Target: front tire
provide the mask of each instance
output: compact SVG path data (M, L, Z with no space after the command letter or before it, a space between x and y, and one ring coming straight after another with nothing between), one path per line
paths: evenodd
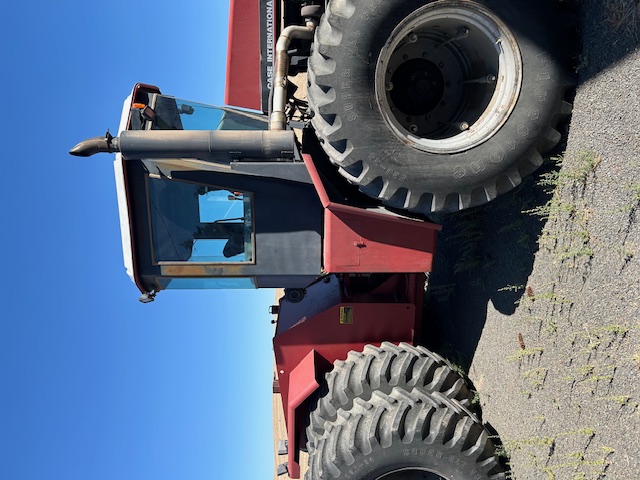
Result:
M371 345L365 346L362 352L350 351L345 361L336 361L332 370L325 375L325 382L311 400L309 422L307 432L309 451L313 450L327 423L335 422L340 409L351 409L356 399L367 401L373 396L374 392L389 394L395 388L410 391L414 389L432 392L438 392L449 398L454 399L467 408L473 409L473 394L466 381L445 359L421 346L413 346L403 342L397 345L384 341L379 347Z
M393 389L389 395L376 391L368 402L357 398L350 410L340 410L336 421L330 424L318 442L317 448L311 453L306 480L344 479L359 480L452 480L505 479L505 474L496 454L496 450L489 433L474 416L458 403L438 393L429 393L416 390L408 392L402 389Z
M570 113L571 107L564 99L566 89L574 82L568 71L567 26L560 23L556 0L440 0L432 2L399 0L331 0L316 32L314 47L309 62L309 101L313 114L312 123L327 155L349 181L358 185L362 191L389 206L422 213L454 211L484 203L520 184L522 177L532 172L542 163L542 154L562 139L555 126Z

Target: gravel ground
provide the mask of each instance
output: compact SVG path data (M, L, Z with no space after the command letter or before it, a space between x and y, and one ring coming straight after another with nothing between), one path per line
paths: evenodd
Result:
M637 23L640 10L637 0L582 0L581 7L582 54L577 60L579 78L566 146L559 159L548 161L542 169L515 191L482 208L443 218L444 228L431 281L427 312L432 334L423 341L466 370L477 391L484 419L500 435L515 479L636 479L640 470L640 241L640 134L634 119L640 111L640 54Z

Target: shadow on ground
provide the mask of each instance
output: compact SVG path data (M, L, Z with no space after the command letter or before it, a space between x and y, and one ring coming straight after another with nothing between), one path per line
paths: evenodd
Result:
M526 294L526 284L532 270L538 246L537 242L544 227L544 220L535 215L523 213L545 204L552 194L539 182L540 176L558 167L553 161L547 161L543 167L515 190L482 207L436 219L444 227L439 239L434 268L431 274L429 291L425 303L425 318L421 342L426 346L443 354L467 371L474 356L486 319L488 302L503 315L513 315L521 297ZM640 5L637 0L575 0L581 44L580 53L574 57L575 67L579 74L578 88L614 65L640 47ZM565 146L561 146L550 156L561 154Z
M425 323L422 344L434 350L439 351L464 370L468 369L479 341L486 318L488 301L505 316L513 314L521 297L525 292L527 280L532 270L539 237L544 226L544 221L536 215L523 213L546 203L551 195L537 181L540 176L558 167L549 160L536 175L528 178L515 190L484 206L444 217L441 221L443 228L437 249L435 264L429 280L429 288L425 306Z

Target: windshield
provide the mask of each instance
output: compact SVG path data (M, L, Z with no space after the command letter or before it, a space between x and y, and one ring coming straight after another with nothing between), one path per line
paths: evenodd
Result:
M268 122L264 116L227 107L218 107L174 98L156 94L152 99L153 111L139 109L142 116L141 128L144 123L145 116L151 121L152 129L172 130L268 130Z

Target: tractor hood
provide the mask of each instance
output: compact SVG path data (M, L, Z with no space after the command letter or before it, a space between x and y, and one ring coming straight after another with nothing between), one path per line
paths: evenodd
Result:
M226 80L225 103L229 105L267 112L269 93L273 82L274 66L275 38L278 0L231 0L229 24Z

